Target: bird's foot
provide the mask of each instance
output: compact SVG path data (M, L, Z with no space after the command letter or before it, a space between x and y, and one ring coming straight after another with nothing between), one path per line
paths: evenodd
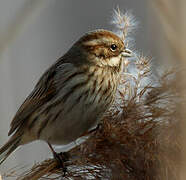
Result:
M62 168L63 172L63 176L65 176L67 172L67 169L65 165L65 162L68 161L69 157L68 153L64 152L58 153L54 152L53 154L55 159L56 159L57 162L59 167Z
M69 154L67 152L63 152L59 153L55 152L51 144L48 142L49 147L51 150L53 154L55 160L57 161L59 168L62 168L63 172L63 176L65 176L67 172L67 169L65 165L65 162L69 160Z

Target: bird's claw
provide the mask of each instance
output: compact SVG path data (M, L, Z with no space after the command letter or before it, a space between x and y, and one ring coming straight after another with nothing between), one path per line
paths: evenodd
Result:
M66 176L67 170L67 169L64 163L67 161L68 161L69 157L67 153L61 153L63 152L59 153L56 153L55 151L54 155L54 159L55 158L57 162L59 167L62 168L63 172L63 176Z

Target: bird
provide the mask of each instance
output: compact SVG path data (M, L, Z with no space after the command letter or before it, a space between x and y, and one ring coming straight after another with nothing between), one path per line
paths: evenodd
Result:
M69 50L52 65L47 69L36 84L32 91L20 107L14 117L10 125L10 129L8 133L9 139L5 145L0 148L0 164L2 164L11 153L18 147L24 145L33 141L40 140L44 141L48 144L54 155L56 155L51 145L64 145L72 142L97 125L101 120L105 112L107 111L114 101L116 91L119 81L120 75L122 71L124 59L132 56L132 51L128 49L121 38L114 33L110 31L102 29L98 29L87 33L86 33L75 42Z

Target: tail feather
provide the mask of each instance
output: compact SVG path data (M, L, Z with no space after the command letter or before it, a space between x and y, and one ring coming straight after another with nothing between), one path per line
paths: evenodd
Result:
M6 159L19 145L21 138L21 136L12 136L8 142L2 147L0 149L0 164L2 164Z

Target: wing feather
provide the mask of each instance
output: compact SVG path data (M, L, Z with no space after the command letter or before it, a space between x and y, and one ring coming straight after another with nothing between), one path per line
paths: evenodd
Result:
M38 108L50 100L56 93L56 89L54 83L54 78L56 71L56 65L54 65L46 71L40 79L36 85L32 92L26 99L17 112L11 123L10 128L8 135L10 135L15 132L18 128L22 126L27 118Z

